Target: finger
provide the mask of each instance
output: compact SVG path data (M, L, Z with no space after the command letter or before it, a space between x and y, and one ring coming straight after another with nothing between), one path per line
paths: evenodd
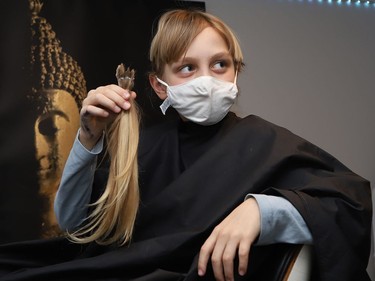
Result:
M237 251L238 243L238 242L231 240L229 240L225 248L222 256L223 268L225 279L227 281L235 280L234 279L234 273L233 275L234 269L234 259Z
M87 97L82 104L87 105L94 105L99 107L103 107L112 111L113 112L117 113L121 111L121 108L126 110L130 108L130 104L129 100L131 96L129 92L116 85L109 85L107 86L103 86L89 92Z
M134 91L130 91L130 95L131 99L135 99L137 96L137 95Z
M112 92L108 92L104 93L97 93L88 104L94 106L101 108L102 108L107 111L110 111L114 113L119 113L122 109L126 110L130 108L130 104L129 101L124 100L123 98Z
M223 257L225 248L229 238L227 234L220 233L216 242L212 253L211 260L212 267L216 280L225 280L224 276L223 261Z
M82 110L82 115L81 113L82 119L84 119L90 117L107 117L111 114L108 111L100 107L95 106L91 105L87 105L89 106L85 106L85 110Z
M116 85L107 85L109 86L105 86L104 93L109 94L114 93L122 98L127 101L129 101L133 100L137 97L136 92L121 88L120 86ZM100 89L100 88L101 87L97 88Z
M244 275L246 274L249 260L249 256L250 252L251 244L249 240L242 240L240 244L238 250L239 262L238 271L239 275L243 276Z
M123 88L118 85L114 84L109 84L111 85L101 86L99 87L95 90L102 92L113 92L120 96L124 99L129 99L131 95L130 94L128 90Z
M214 231L208 238L202 246L199 254L198 265L198 275L201 276L205 275L207 268L208 261L214 248L216 240L216 235L215 237Z
M97 100L101 105L111 109L113 112L118 113L121 109L127 110L129 109L131 105L129 100L131 95L127 91L120 88L120 92L111 90L112 89L106 88L103 91L99 92L96 96Z

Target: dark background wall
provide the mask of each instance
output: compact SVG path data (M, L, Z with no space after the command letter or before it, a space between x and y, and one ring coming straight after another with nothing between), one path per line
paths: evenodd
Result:
M0 0L0 7L0 157L0 243L43 237L43 222L41 218L46 209L46 202L40 195L37 174L39 167L35 157L36 148L34 126L38 114L34 106L26 96L30 93L31 82L30 69L30 40L31 36L29 4L27 0ZM113 0L44 0L39 16L45 18L61 43L62 50L76 60L83 72L86 80L87 90L111 83L116 83L115 72L117 65L121 63L136 69L135 89L138 94L137 100L141 105L143 112L143 125L150 125L161 117L157 102L148 85L147 74L149 70L148 51L152 35L152 27L160 14L168 9L193 7L204 9L204 2L135 0L131 1Z

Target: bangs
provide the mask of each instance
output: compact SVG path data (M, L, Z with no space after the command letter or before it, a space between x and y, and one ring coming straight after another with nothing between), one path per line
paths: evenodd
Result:
M204 17L197 13L180 13L173 16L175 17L168 17L165 15L160 19L157 33L152 42L150 49L150 59L152 63L153 72L160 75L162 72L163 65L179 60L186 52L191 43L197 35L207 27L211 26Z
M186 54L187 50L198 34L202 32L205 28L210 27L214 28L226 42L228 49L234 61L235 65L241 65L243 60L242 53L237 40L232 31L223 23L217 18L201 11L174 10L166 13L160 18L157 32L151 44L150 51L150 59L153 73L159 76L163 75L164 65L177 61Z
M209 25L206 21L200 20L197 22L192 21L187 21L187 24L174 25L174 30L170 30L170 32L166 35L167 39L165 42L164 48L162 48L160 58L164 60L167 64L176 61L186 54L188 48L196 37L199 34Z

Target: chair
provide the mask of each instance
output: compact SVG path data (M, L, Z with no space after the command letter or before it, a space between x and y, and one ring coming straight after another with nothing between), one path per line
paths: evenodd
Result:
M308 245L301 245L299 250L294 254L286 271L283 281L309 281L311 276L312 264L312 246Z
M309 281L311 277L313 261L312 250L312 246L307 245L279 243L277 244L266 245L253 247L250 254L250 261L247 275L244 279L240 278L238 279L248 281L252 280L267 281Z

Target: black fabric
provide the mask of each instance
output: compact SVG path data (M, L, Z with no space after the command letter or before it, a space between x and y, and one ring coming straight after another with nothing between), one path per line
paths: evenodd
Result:
M285 197L297 208L304 218L313 235L314 243L315 264L313 280L331 281L336 280L370 280L366 272L366 268L370 250L370 233L372 207L369 183L351 171L326 152L286 130L254 116L241 119L230 113L222 122L209 128L190 123L172 121L150 127L142 131L139 152L139 165L141 196L141 203L132 243L124 248L102 247L95 244L85 245L73 245L63 239L33 241L0 246L0 280L213 280L212 271L204 278L197 277L197 257L200 247L216 225L244 200L245 195L249 192L271 194ZM288 245L279 244L264 247L256 246L251 249L248 275L242 278L237 276L235 280L280 280L278 269L283 260L284 254L294 250ZM100 172L105 181L105 168Z
M136 77L134 89L137 93L137 100L143 111L143 123L154 124L165 118L158 108L160 101L153 92L148 80L147 74L150 70L150 63L148 57L152 33L156 30L157 20L165 11L176 8L205 10L205 3L201 1L161 0L41 0L42 6L39 14L52 29L42 32L44 39L40 42L44 54L41 58L36 45L35 55L31 56L32 42L31 16L29 0L0 0L0 172L0 243L5 243L56 236L53 219L51 224L45 219L51 207L48 196L44 194L41 180L48 182L55 179L57 184L51 184L49 194L54 196L60 176L60 171L55 175L52 170L47 178L40 178L47 172L42 170L41 159L49 159L53 153L59 154L62 148L71 145L74 139L74 134L68 134L70 129L79 124L79 118L69 112L69 121L67 127L60 127L53 122L44 130L39 131L38 118L42 117L40 110L44 108L44 95L40 96L41 100L30 99L32 88L43 81L39 59L45 60L44 70L49 72L45 81L54 82L47 77L57 77L54 68L64 72L63 77L65 82L71 74L65 66L61 69L57 53L63 52L74 60L81 67L88 91L102 85L116 83L115 71L118 64L122 63L136 70ZM57 52L45 46L52 39L47 39L52 33L59 42L59 48ZM51 167L57 167L67 159L61 155L53 155ZM48 133L51 139L47 141L48 145L41 143L39 137ZM56 131L66 136L64 141L58 140ZM33 44L41 34L37 30ZM34 66L31 70L32 60L36 59ZM53 120L47 118L43 115L43 120ZM42 151L49 154L38 155ZM76 78L72 79L71 88ZM51 63L54 67L48 68ZM59 84L56 80L55 86Z

